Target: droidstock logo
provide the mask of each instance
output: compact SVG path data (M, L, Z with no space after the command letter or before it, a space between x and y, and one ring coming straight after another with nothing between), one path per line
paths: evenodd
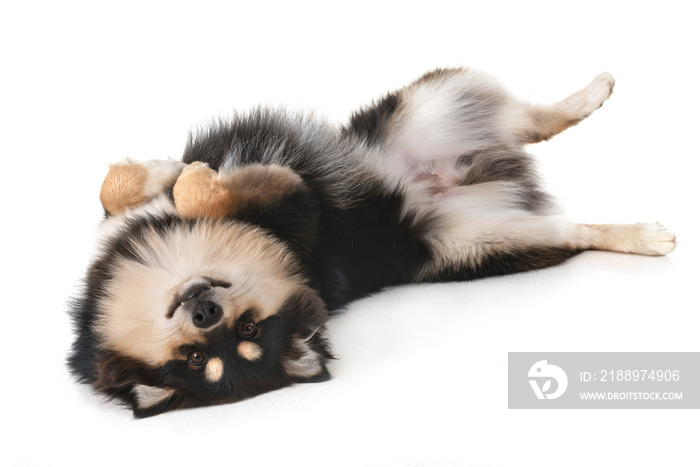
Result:
M528 375L530 384L538 399L555 399L561 396L566 390L568 383L568 379L565 372L558 366L547 363L547 360L541 360L534 364L530 369ZM556 383L552 391L552 381Z

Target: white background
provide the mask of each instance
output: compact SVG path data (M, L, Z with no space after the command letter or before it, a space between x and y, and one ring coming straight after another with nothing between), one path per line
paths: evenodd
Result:
M267 465L537 465L698 465L698 410L507 410L507 353L514 351L699 351L697 298L698 226L697 216L698 26L690 2L429 2L225 2L119 2L107 7L103 2L4 2L0 8L0 106L2 234L2 396L0 465L204 465L216 463ZM679 248L666 259L590 252L549 270L466 283L401 287L358 302L330 323L329 332L339 359L329 365L334 378L328 383L296 386L233 405L177 412L141 421L132 420L130 412L100 399L70 380L63 362L72 338L66 307L88 264L101 211L97 195L109 162L125 159L179 158L190 128L262 102L315 110L332 121L344 121L350 111L438 66L471 65L492 72L516 94L530 101L560 100L606 70L618 79L612 99L588 120L551 141L532 147L547 185L575 220L586 222L660 221L678 234Z

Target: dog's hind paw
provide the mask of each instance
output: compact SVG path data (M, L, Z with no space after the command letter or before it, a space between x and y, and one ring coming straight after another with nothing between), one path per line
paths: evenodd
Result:
M667 229L662 225L658 223L649 223L643 225L643 236L647 249L643 254L658 256L666 255L672 252L676 246L676 237L674 233Z
M597 109L601 107L606 100L611 96L615 81L613 77L610 73L605 72L596 77L584 88L573 94L559 104L562 110L578 119L582 119L587 117Z
M588 92L587 106L589 110L589 113L601 107L605 101L609 98L612 92L615 82L614 77L609 73L605 72L595 77L588 86Z

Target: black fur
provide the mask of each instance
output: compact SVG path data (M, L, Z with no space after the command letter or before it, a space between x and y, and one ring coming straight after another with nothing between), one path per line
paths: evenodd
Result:
M395 93L391 93L373 104L354 113L351 117L349 124L343 130L344 134L356 136L366 141L371 144L375 144L381 141L385 133L389 120L395 112L400 102L399 96Z

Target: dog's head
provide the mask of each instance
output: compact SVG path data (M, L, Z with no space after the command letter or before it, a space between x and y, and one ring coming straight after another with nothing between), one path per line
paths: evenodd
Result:
M331 357L323 333L327 317L325 305L316 292L307 286L294 255L288 246L264 229L233 219L186 219L179 215L167 194L160 194L142 205L106 219L101 228L100 251L89 269L82 297L73 304L77 335L69 361L72 371L84 382L91 383L98 391L128 403L137 417L149 416L175 409L233 402L298 382L327 380L329 376L324 361Z

